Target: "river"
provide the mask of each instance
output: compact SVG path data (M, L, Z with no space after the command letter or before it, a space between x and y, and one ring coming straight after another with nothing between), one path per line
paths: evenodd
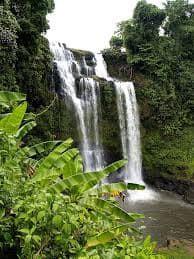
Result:
M137 222L137 226L146 226L142 231L144 235L150 234L153 240L158 242L158 245L165 245L169 239L172 240L180 240L185 239L194 242L194 206L186 203L181 198L181 197L173 193L164 191L153 191L154 196L153 194L152 198L136 200L128 198L125 199L124 204L122 201L120 204L122 208L131 213L141 213L145 215L145 219L139 219Z

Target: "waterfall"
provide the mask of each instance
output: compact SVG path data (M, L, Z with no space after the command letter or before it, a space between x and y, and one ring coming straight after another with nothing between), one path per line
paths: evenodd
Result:
M136 99L135 91L134 86L132 82L122 82L114 79L109 76L107 70L106 64L101 53L96 55L97 65L96 72L97 76L102 77L109 81L113 81L115 86L117 101L117 107L119 119L120 132L121 138L123 158L127 159L128 163L122 170L123 177L126 182L131 182L136 183L143 184L141 162L141 150L140 139L139 118L138 107Z
M119 119L122 147L123 157L128 159L128 164L123 168L123 172L125 181L130 182L142 184L143 182L142 178L141 157L140 133L139 126L139 118L138 109L135 92L134 86L132 82L122 82L116 81L115 83L117 99L117 106Z
M101 54L97 54L96 59L97 63L96 74L98 76L114 83L116 94L118 115L119 119L120 132L122 147L123 158L128 159L128 164L123 168L121 172L123 180L128 183L128 182L133 183L142 184L146 187L144 191L140 190L128 191L128 199L132 202L148 200L158 200L159 196L156 192L151 189L144 183L142 175L141 147L140 136L140 125L139 120L138 105L136 99L135 89L132 82L122 82L112 78L108 74L106 64Z
M107 66L105 61L102 55L103 54L97 53L95 53L95 57L97 65L95 69L96 73L96 75L107 80L113 80L113 79L109 77L107 70Z
M99 98L99 83L97 82L92 78L81 78L80 82L81 98L82 102L83 100L84 112L84 121L86 129L86 133L87 138L91 137L91 133L93 136L93 144L88 146L90 147L85 149L84 150L85 154L84 155L85 159L88 163L87 166L87 170L91 171L94 170L98 170L102 168L104 163L103 162L103 154L101 145L100 141L99 130L99 118L98 113L99 115L99 111L98 107L100 106Z
M103 155L103 150L101 146L99 132L99 117L100 103L99 84L93 79L89 77L94 73L93 71L95 70L86 64L85 58L83 58L81 65L76 61L72 52L64 47L62 44L51 42L50 47L54 55L56 65L60 75L61 81L61 86L63 94L73 105L77 120L77 127L80 134L81 142L81 152L83 157L85 170L88 171L95 171L100 169L104 166ZM76 83L76 79L79 79L79 85L77 90Z

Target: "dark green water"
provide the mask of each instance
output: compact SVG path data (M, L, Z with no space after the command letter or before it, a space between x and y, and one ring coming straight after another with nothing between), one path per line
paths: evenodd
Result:
M159 245L165 245L167 239L184 239L192 241L194 244L194 206L186 203L178 196L172 193L163 191L161 192L152 193L148 195L145 192L145 195L139 195L139 190L136 195L134 191L132 199L127 198L123 204L121 201L121 207L129 212L141 213L145 215L145 219L139 219L137 225L140 226L145 226L146 228L142 230L143 234L151 234L153 240L157 241ZM137 197L136 201L133 197Z

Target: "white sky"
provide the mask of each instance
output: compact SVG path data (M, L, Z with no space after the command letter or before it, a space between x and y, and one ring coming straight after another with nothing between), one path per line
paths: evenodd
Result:
M116 24L122 20L126 20L132 17L133 10L139 0L55 0L55 9L53 13L47 17L50 22L50 29L47 34L50 39L66 43L68 47L75 48L91 50L101 50L109 46L109 41L111 37L116 29ZM149 0L146 2L152 3L161 7L162 7L162 3L166 0Z

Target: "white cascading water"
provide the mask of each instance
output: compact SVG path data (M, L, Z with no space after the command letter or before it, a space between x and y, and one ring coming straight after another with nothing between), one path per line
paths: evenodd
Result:
M97 82L92 78L81 78L80 82L81 98L82 102L83 100L84 110L84 121L86 129L86 131L88 139L93 139L93 143L89 144L89 149L85 149L85 154L86 158L85 158L88 162L87 169L91 171L94 170L98 170L102 168L104 164L103 159L103 153L100 141L99 130L99 108L98 110L99 102L98 98L99 94L99 83Z
M81 136L81 149L84 162L85 170L88 171L93 171L100 170L104 166L103 155L103 151L100 144L99 133L98 120L99 88L99 84L89 77L91 74L91 70L86 64L84 58L83 63L83 67L86 72L86 78L81 73L81 68L75 59L72 52L59 43L51 42L50 45L51 51L53 52L55 60L62 82L61 86L65 96L71 101L74 107L77 119L78 128ZM77 73L81 77L79 85L80 91L80 96L77 96L76 84L74 74Z
M113 81L115 86L117 101L117 107L119 119L120 133L121 137L123 157L128 160L128 164L122 169L123 180L128 183L135 183L145 185L146 187L144 191L129 191L129 199L134 202L140 200L158 199L158 195L153 191L147 187L143 180L142 173L141 147L140 135L140 131L138 107L136 99L135 90L134 86L132 82L122 82L112 78L108 75L107 68L106 64L103 58L102 54L96 54L96 58L97 64L96 73L98 77L104 78L109 81Z
M109 76L107 70L107 66L105 61L102 55L103 54L97 53L95 53L95 57L97 65L95 69L96 73L96 75L107 80L114 80L110 77Z
M122 146L123 157L128 160L128 164L123 168L123 172L125 181L134 183L143 184L142 173L141 150L140 140L139 119L138 107L136 99L135 91L134 86L132 82L122 82L116 81L115 83L117 99L117 106L119 118L120 130Z
M96 72L97 76L113 81L115 86L117 99L117 105L119 120L120 131L122 146L123 158L128 159L128 163L123 169L123 177L126 182L131 182L136 183L143 184L142 174L141 149L140 139L139 120L138 106L137 104L134 86L132 82L122 82L114 79L109 76L107 71L107 67L102 55L103 54L97 54L95 55L97 63Z

